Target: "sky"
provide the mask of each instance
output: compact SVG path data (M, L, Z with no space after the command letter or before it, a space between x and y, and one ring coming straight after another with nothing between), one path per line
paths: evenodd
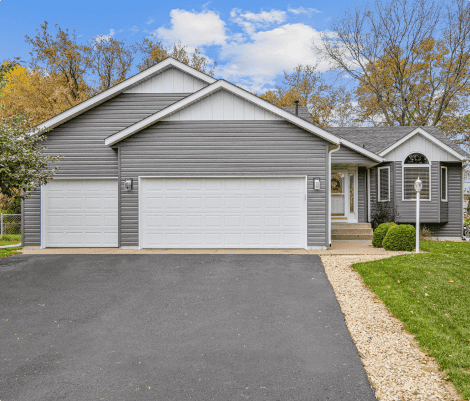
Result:
M328 65L319 59L312 48L312 43L319 40L321 32L327 30L332 20L354 4L345 0L316 1L308 2L295 1L289 2L275 0L201 1L131 1L85 0L79 1L33 0L0 0L0 61L20 57L25 61L29 60L30 45L25 42L25 35L34 37L37 29L46 20L51 28L57 23L62 29L75 30L80 40L85 42L98 35L112 35L115 39L136 42L152 34L168 46L180 41L190 49L198 48L212 61L217 61L218 65L215 71L215 78L222 78L257 93L261 93L281 83L284 71L291 71L299 64L313 64L320 62L318 68L323 71L328 69Z

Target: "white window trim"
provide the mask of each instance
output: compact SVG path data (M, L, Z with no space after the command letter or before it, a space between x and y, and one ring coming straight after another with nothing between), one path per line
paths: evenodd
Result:
M378 189L378 202L389 202L391 197L390 195L391 187L390 170L390 166L386 166L384 167L379 167L378 170L378 186L377 191ZM380 196L380 185L381 187L380 179L380 170L383 169L388 169L388 199L381 199Z
M403 162L402 167L402 201L405 202L414 202L417 200L415 199L405 199L404 194L404 172L405 168L415 167L424 167L428 168L429 174L429 199L426 199L420 198L421 203L422 202L431 202L432 190L432 185L431 168L431 164L404 164ZM420 152L412 152L415 153L422 153Z
M446 202L448 201L448 173L447 166L441 166L441 171L440 178L441 184L440 193L441 201ZM442 179L442 170L445 169L445 185L446 183L445 199L442 198L442 184L443 186Z

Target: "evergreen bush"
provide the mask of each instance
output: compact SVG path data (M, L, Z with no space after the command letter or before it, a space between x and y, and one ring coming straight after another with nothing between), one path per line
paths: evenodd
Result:
M385 250L402 251L412 251L416 246L416 232L415 228L411 225L407 224L395 226L389 229L382 243Z
M387 222L389 223L383 223L381 224L374 230L373 235L372 243L374 247L382 247L382 242L391 226L395 226L398 224L391 222Z

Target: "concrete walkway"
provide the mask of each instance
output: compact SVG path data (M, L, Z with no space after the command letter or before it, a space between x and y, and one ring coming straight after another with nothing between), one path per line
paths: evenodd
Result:
M332 247L326 250L285 249L144 249L140 250L134 249L106 248L58 248L32 249L25 247L22 252L29 255L34 254L278 254L319 255L377 255L392 256L405 253L399 252L386 251L382 248L373 248L371 241L333 241Z

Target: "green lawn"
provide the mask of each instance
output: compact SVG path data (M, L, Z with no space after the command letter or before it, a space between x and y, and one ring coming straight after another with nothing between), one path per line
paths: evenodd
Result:
M19 234L17 235L4 235L0 240L0 246L8 245L12 245L21 243L21 235Z
M23 249L20 247L16 247L14 248L5 248L1 249L0 247L0 258L6 257L14 255L19 254L18 250Z
M448 377L465 399L470 399L470 243L423 241L420 248L427 253L405 255L353 265L365 282L384 303L391 313L403 322L407 330L414 335L421 348L436 358L441 369L445 370Z

